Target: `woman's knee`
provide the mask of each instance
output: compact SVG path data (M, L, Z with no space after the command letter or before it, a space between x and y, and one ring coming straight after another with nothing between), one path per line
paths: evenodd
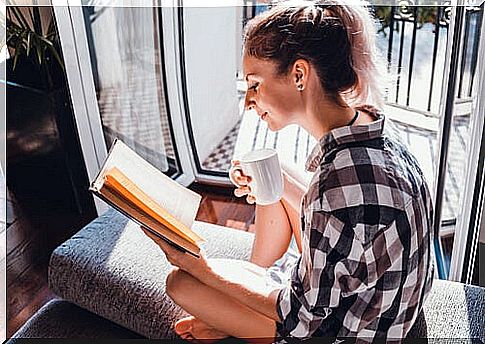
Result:
M180 300L187 291L193 290L195 280L191 275L177 268L173 269L167 277L166 282L166 291L167 295L175 301Z

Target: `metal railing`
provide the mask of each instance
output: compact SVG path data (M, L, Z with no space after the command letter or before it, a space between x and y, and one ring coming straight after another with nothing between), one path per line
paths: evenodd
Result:
M434 6L373 6L373 12L382 25L378 31L387 37L387 56L388 70L392 78L387 100L388 104L402 106L412 109L430 116L438 116L438 108L441 95L441 86L444 68L444 54L452 7ZM481 25L483 18L483 4L479 7L466 7L463 28L464 35L460 49L460 69L458 75L458 89L455 98L464 101L469 101L472 95L475 78ZM420 31L428 31L428 36L432 28L432 43L423 35L419 35ZM420 62L416 59L418 49L426 49L428 53L422 54ZM422 98L425 91L427 98L425 103L415 100L417 94ZM422 82L425 78L424 74L430 74L425 86ZM412 93L413 87L419 88L414 97ZM443 55L439 62L437 57L441 54ZM428 49L431 44L433 49ZM421 81L418 85L417 80Z
M452 8L441 6L413 6L411 0L405 0L398 6L372 6L371 10L379 23L377 42L382 53L387 57L387 69L390 75L390 84L388 89L386 102L391 105L407 108L412 111L433 117L439 117L439 102L441 98L445 51ZM460 55L461 59L456 99L463 102L469 101L472 95L475 79L481 23L483 19L484 5L479 6L465 7L464 34ZM245 0L244 23L259 13L271 7L275 1Z

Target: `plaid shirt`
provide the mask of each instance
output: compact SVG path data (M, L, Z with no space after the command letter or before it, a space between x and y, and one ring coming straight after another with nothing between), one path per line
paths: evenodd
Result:
M357 337L365 341L376 339L404 338L413 324L430 289L433 276L432 253L432 234L433 212L431 199L423 174L414 158L400 141L392 126L385 120L383 115L375 114L375 121L369 124L337 128L324 136L318 143L309 157L306 166L307 170L315 172L308 191L302 202L302 254L292 272L290 285L278 293L277 310L281 321L277 323L278 336L303 338L310 337Z

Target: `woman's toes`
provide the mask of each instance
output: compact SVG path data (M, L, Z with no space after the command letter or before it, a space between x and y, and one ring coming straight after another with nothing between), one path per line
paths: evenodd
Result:
M204 322L199 319L195 318L192 322L192 327L190 331L192 336L197 339L203 339L207 340L214 339L222 339L228 337L228 335L210 326Z
M191 332L193 322L195 319L194 317L190 316L191 317L187 317L180 320L175 323L175 331L178 335L182 336L184 334L190 333L190 330Z
M182 339L190 341L195 342L200 339L210 342L210 339L214 340L221 339L228 337L228 335L223 332L219 331L200 320L192 316L190 316L180 320L176 322L175 327L175 331Z

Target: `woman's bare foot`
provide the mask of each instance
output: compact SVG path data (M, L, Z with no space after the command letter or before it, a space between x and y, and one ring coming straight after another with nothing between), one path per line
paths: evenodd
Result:
M182 339L192 341L202 339L204 343L208 343L211 340L218 340L229 337L228 335L210 326L204 322L192 316L190 316L180 320L176 322L175 327L175 331Z

